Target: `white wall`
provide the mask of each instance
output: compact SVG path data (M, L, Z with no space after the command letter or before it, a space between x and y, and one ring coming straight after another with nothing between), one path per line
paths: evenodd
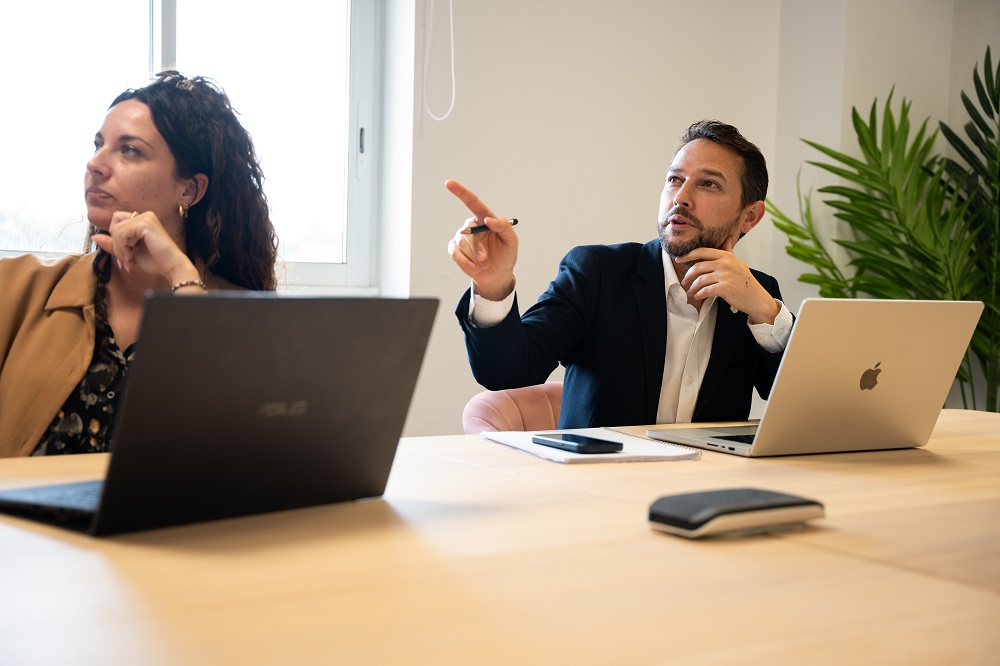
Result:
M393 173L412 167L412 180L383 196L383 213L391 209L395 230L382 240L397 250L409 239L409 258L396 258L394 266L408 272L410 295L440 297L442 305L406 429L406 435L458 433L463 404L480 389L471 376L453 309L468 282L446 255L446 244L468 213L442 186L447 178L457 178L478 193L500 215L519 217L520 250L517 273L522 308L532 303L555 273L559 259L575 244L652 240L660 187L679 135L692 121L712 117L734 124L761 148L771 167L770 197L787 212L796 212L795 177L803 160L812 157L801 136L836 146L853 138L849 115L851 104L866 109L896 84L896 98L913 98L916 117L963 113L952 101L960 87L971 88L971 67L991 40L1000 60L1000 3L990 0L714 0L692 3L669 0L624 0L614 3L592 0L456 0L454 10L457 95L452 115L438 123L423 110L425 99L435 114L443 114L450 102L447 1L416 0L412 106L395 100L386 111L400 136L399 119L412 112L412 144L387 155ZM778 277L792 309L813 291L795 281L803 269L785 256L783 236L763 223L736 248L745 261ZM803 171L803 188L821 182L818 173Z

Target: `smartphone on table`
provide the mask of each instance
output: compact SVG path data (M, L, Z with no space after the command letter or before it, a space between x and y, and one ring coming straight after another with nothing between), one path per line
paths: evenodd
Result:
M619 442L601 439L588 436L570 433L539 433L532 436L532 442L577 453L586 454L614 453L623 451L623 444Z

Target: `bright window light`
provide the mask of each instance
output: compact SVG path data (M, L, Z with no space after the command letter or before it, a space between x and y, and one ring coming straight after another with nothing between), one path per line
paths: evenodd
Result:
M378 3L372 0L284 0L280 2L215 0L103 0L97 5L76 0L6 3L0 6L0 62L7 63L2 81L4 102L0 107L6 138L0 168L0 255L27 252L80 252L86 232L84 196L85 166L110 102L123 90L144 85L157 70L175 67L186 75L211 77L227 91L243 124L252 134L265 178L264 185L279 238L279 253L291 286L372 289L374 183L371 145L375 138L371 123L377 110ZM365 155L357 151L363 126L369 150ZM177 60L163 64L163 53ZM162 20L173 11L177 20Z
M0 250L60 252L80 252L86 236L84 190L85 166L93 152L94 134L100 129L108 106L123 89L140 85L148 79L149 15L147 4L128 0L103 0L98 11L92 3L70 1L4 3L0 9L0 62L5 63L2 80L3 102L0 107L4 137L3 157L0 161ZM109 29L109 16L117 28Z
M177 29L176 52L178 69L189 76L207 75L219 82L231 98L243 124L252 134L265 178L265 187L280 242L279 253L286 262L343 262L346 207L347 123L349 25L348 0L285 0L281 2L214 0L181 0L177 2Z

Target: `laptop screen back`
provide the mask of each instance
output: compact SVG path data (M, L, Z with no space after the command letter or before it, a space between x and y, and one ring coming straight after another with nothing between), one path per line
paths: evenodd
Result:
M95 533L109 533L378 496L384 490L426 347L438 301L431 299L408 300L292 297L231 293L196 297L150 296L145 310L138 353L120 413Z

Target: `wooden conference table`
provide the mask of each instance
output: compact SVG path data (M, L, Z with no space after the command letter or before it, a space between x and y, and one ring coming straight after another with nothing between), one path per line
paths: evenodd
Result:
M473 436L403 438L385 498L173 528L101 540L13 518L0 517L0 664L136 664L489 664L842 663L987 664L1000 660L1000 414L945 410L926 449L750 460L708 452L698 461L561 466ZM654 531L645 522L648 504L663 494L749 485L801 494L824 501L828 517L799 532L693 542ZM101 476L107 456L0 460L0 488Z

